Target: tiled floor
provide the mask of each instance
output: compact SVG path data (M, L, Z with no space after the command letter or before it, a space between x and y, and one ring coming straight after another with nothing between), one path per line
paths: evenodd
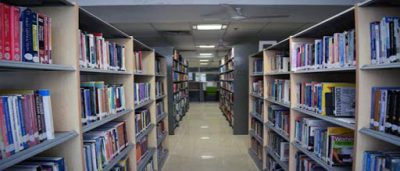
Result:
M247 135L232 135L232 128L230 127L220 111L217 103L190 103L190 109L173 136L169 136L170 155L164 167L163 171L257 171L257 168L248 154L248 147L249 139Z

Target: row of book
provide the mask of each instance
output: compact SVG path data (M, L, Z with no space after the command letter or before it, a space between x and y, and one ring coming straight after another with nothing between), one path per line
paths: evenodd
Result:
M263 68L264 70L263 65L263 59L261 58L255 58L253 62L253 73L263 73Z
M105 124L91 131L87 132L83 135L84 149L85 167L87 171L91 171L102 170L113 159L124 149L127 147L128 143L127 139L126 126L126 122L113 121Z
M253 112L254 112L262 118L264 110L263 104L264 106L264 101L263 99L255 98L254 97L253 106Z
M158 74L163 74L162 60L158 58L156 58L155 61L155 73Z
M138 73L142 73L144 69L143 64L143 54L144 52L140 50L141 51L136 51L134 52L134 56L135 62L134 60L135 68L135 72Z
M148 127L151 123L151 117L150 110L148 109L143 109L135 111L135 125L136 135L140 134L140 133Z
M173 74L173 81L184 81L188 80L188 75L186 74L175 72L173 72L172 76Z
M82 124L89 124L98 120L100 120L112 114L115 114L126 109L125 100L125 93L123 85L119 84L112 84L108 85L103 81L91 81L87 82L81 82L80 87L82 108L81 115L81 120Z
M174 110L176 113L178 117L177 119L180 119L184 114L187 111L189 103L189 99L186 97L184 98L183 98L179 101L175 101L174 106Z
M136 150L136 161L138 165L145 156L147 153L148 155L148 138L146 135L143 139L137 140L136 147L135 146Z
M400 152L396 151L365 151L363 155L363 171L395 171L400 170Z
M165 162L167 155L168 151L169 150L163 147L165 146L161 145L158 147L157 148L157 152L158 156L157 154L158 163L162 162L163 161Z
M156 105L156 116L160 116L160 115L164 114L164 102L160 101L161 102L157 102Z
M224 65L220 67L220 72L223 73L221 72L226 72L230 71L234 69L234 64L235 66L234 61L235 60L232 60L230 61Z
M125 47L109 41L106 41L104 37L103 38L103 33L87 33L80 30L80 56L79 60L80 64L80 67L85 68L90 68L106 70L122 71L126 71L125 60Z
M346 117L354 117L355 111L355 83L345 83L323 82L303 82L296 84L296 100L298 107L311 111L318 113L325 116Z
M187 67L184 65L183 65L180 63L176 61L173 61L173 67L174 71L183 72L183 73L187 73L188 69L188 67Z
M150 159L149 161L144 168L143 171L156 171L155 168L155 163L153 159Z
M267 94L267 98L277 101L285 103L290 104L290 80L286 79L275 79L267 81L267 89L268 87Z
M400 128L400 87L372 87L371 104L371 120L370 125L371 129L390 134L400 136L399 126Z
M182 89L184 89L188 87L188 82L183 82L179 83L174 83L173 86L173 92L175 93L181 90Z
M135 83L134 86L134 103L136 104L140 104L149 100L150 100L151 90L151 84L149 83Z
M263 128L263 123L258 120L254 118L251 118L251 128L254 132L256 136L261 137L261 138L264 137L263 134L264 129Z
M3 171L67 171L67 167L65 164L64 158L62 157L43 157L35 156L17 164L6 169Z
M233 80L234 78L234 72L230 72L220 75L220 79L223 80Z
M285 140L277 134L271 131L270 132L268 138L268 146L277 157L278 155L279 160L282 161L287 162L289 159L289 151L290 143Z
M266 160L266 171L284 171L284 170L277 161L273 160L275 159L273 158L268 154Z
M52 19L48 16L42 13L38 13L29 8L13 6L4 3L0 3L0 12L2 16L0 20L0 35L1 39L0 44L0 60L17 61L30 62L48 64L52 63L52 25Z
M55 139L54 130L50 90L44 89L39 90L0 90L0 160L7 158L19 152L34 146L48 139Z
M112 171L128 171L130 170L129 161L128 163L129 157L127 156L125 157L116 164L111 170Z
M350 129L335 126L325 121L314 118L296 118L295 125L295 138L296 142L300 143L302 147L312 152L319 157L329 165L332 166L349 166L352 164L353 160L352 154L354 142L354 131Z
M157 123L156 127L157 139L158 139L164 136L165 134L166 136L166 128L164 124L165 124L164 122L161 122Z
M321 39L317 39L312 43L307 43L303 44L296 48L294 54L292 58L292 71L308 70L328 68L335 68L348 67L355 66L356 61L355 50L355 33L354 28L353 30L349 30L342 33L334 33L333 36L325 36Z
M253 137L251 137L250 146L251 150L256 154L257 157L261 162L263 159L262 160L263 156L262 158L263 154L263 148L262 144L261 144Z
M179 91L179 92L174 94L174 97L173 95L174 102L178 102L186 98L187 96L188 98L188 95L186 91Z
M264 86L263 82L263 78L258 78L260 79L256 79L252 82L252 86L253 94L255 94L261 96L263 96L264 92L263 94L264 89L262 88L264 88L263 84Z
M300 152L297 152L295 156L296 156L296 171L326 171L326 169L321 166L315 161L305 154L299 151Z
M385 16L379 21L375 21L370 23L370 30L371 52L371 64L386 64L400 62L400 34L399 17L391 16Z
M163 81L156 81L156 97L164 95L164 86Z
M290 68L290 59L289 57L282 54L278 54L274 57L269 58L270 60L271 72L289 72Z
M273 126L279 130L280 130L289 135L290 125L290 113L289 109L278 105L268 105L268 122L272 124L272 126Z
M233 104L234 100L234 93L227 91L221 91L220 93L223 98L228 102Z
M223 88L232 92L234 92L234 84L231 82L220 82L220 86Z

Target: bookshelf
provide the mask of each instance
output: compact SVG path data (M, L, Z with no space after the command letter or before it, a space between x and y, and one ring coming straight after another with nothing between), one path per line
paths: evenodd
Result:
M179 123L187 113L189 109L189 97L188 68L189 66L187 60L184 59L178 50L173 50L172 60L171 65L171 78L172 84L169 84L169 88L173 95L168 98L171 100L172 105L169 106L169 134L172 135L174 134L176 128L179 127Z
M157 123L164 122L166 126L165 130L168 131L168 116L166 112L156 117L156 103L161 101L165 104L163 109L167 112L168 95L166 89L166 62L165 58L158 54L151 48L118 29L82 8L66 0L45 0L40 1L6 1L6 3L31 6L34 11L42 13L52 18L52 64L45 64L8 61L0 61L1 77L0 89L49 89L51 93L52 110L55 133L55 139L47 140L43 142L0 161L0 171L36 155L45 156L62 156L69 170L84 170L85 166L83 143L83 135L112 121L125 121L127 143L126 147L117 154L102 170L109 170L121 160L127 156L130 170L138 170L147 164L146 161L153 161L155 171L162 169L157 167L163 165L169 153L162 153L159 162L158 158L157 147L161 145L168 149L168 135L157 138ZM85 108L81 102L80 83L87 81L103 81L107 84L123 84L125 100L125 110L113 113L101 119L82 125L81 111ZM80 43L79 34L80 30L90 33L100 32L105 40L124 46L122 53L125 58L125 70L113 70L82 67L80 60ZM142 108L150 108L151 125L136 138L135 112ZM134 83L140 83L147 82L151 84L150 100L139 104L134 104ZM147 135L149 149L144 158L137 164L136 151L137 138L141 138L142 134ZM137 72L134 53L143 49L143 72ZM156 96L156 82L159 80L163 82L164 88L163 94ZM159 65L161 70L157 72L156 61L161 61Z

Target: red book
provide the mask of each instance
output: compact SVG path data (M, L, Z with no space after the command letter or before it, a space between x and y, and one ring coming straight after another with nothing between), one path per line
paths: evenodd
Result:
M34 94L30 94L28 97L29 101L29 107L30 113L32 120L31 119L32 125L32 129L34 141L34 144L39 144L40 142L38 126L37 116L36 111L36 107L35 98Z
M4 55L4 12L3 8L4 4L2 3L0 3L0 60L3 59Z
M20 20L19 22L20 14L20 9L17 7L11 6L11 12L10 17L11 23L11 60L17 61L21 61L21 55L20 36Z
M6 4L2 4L3 13L4 29L3 37L4 41L3 46L3 50L4 54L2 58L4 60L12 60L11 57L11 32L11 22L10 18L11 12L10 6Z
M31 147L35 145L37 143L34 141L33 122L34 118L32 118L32 111L30 107L30 102L31 104L29 97L31 95L27 94L25 95L23 95L23 101L22 106L23 108L24 122L26 129L26 130L28 137L28 143L29 147Z

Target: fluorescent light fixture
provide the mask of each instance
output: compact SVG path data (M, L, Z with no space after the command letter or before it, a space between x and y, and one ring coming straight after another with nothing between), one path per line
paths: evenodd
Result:
M213 53L199 53L200 56L213 56Z
M206 125L204 125L200 127L203 129L210 128Z
M227 25L221 24L196 24L198 25L194 25L191 27L195 30L223 30L227 28Z
M209 62L209 60L207 59L202 59L198 61L202 62Z
M208 63L200 63L200 65L208 65Z
M215 158L215 156L209 155L204 155L200 156L201 158L202 159L211 159Z
M196 47L203 48L215 48L215 45L200 45Z
M205 136L203 137L199 138L202 140L209 140L211 138L206 136Z

